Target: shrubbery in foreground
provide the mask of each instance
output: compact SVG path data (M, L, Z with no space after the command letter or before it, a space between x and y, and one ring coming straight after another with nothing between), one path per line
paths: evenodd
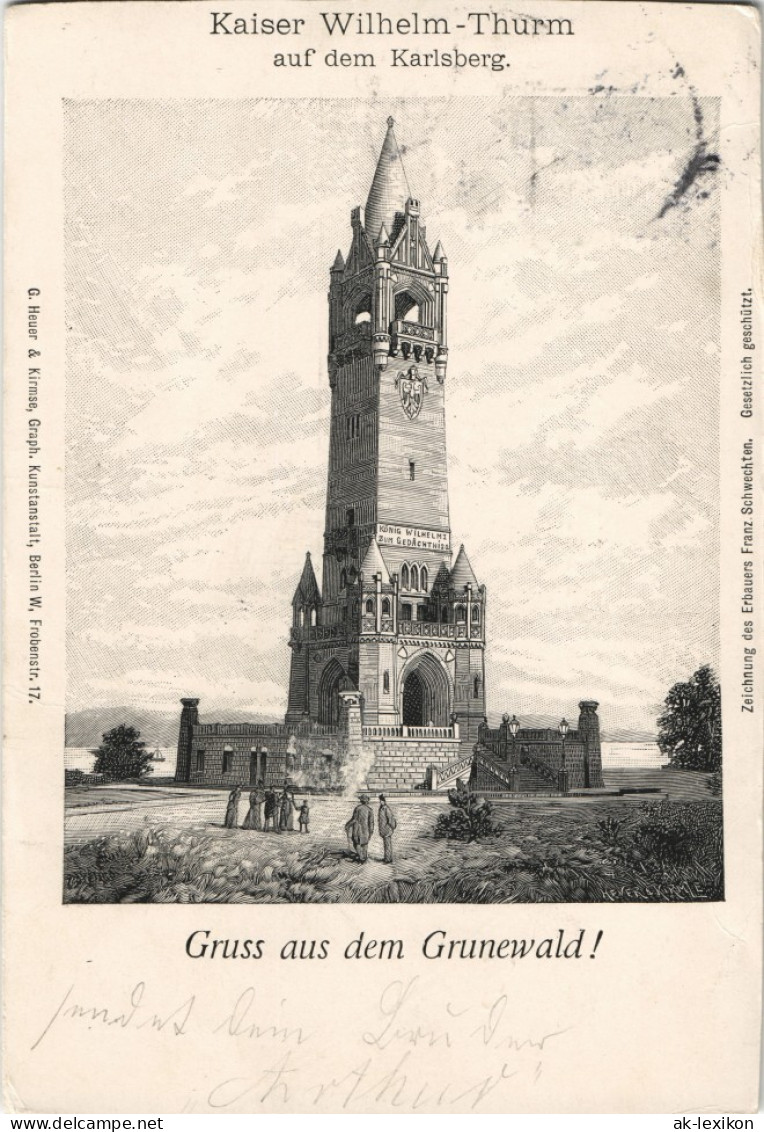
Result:
M573 811L565 807L494 807L493 814L483 813L492 828L472 841L447 835L438 852L432 834L417 839L393 869L391 878L378 884L364 867L345 863L341 847L255 844L245 837L170 826L104 836L66 849L64 901L83 903L154 902L158 903L419 902L473 903L707 901L723 899L723 859L721 806L715 801L678 803L665 801L633 807L617 803ZM452 819L461 807L455 806L440 818L451 819L448 829L464 828L464 816Z

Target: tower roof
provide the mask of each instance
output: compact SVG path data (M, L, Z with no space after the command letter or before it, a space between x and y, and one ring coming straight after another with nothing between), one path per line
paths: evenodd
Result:
M468 558L463 543L459 551L451 573L451 582L454 589L461 590L465 588L468 584L478 589L478 583Z
M432 591L438 590L449 589L451 582L451 575L449 567L444 559L441 563L435 578L432 584Z
M321 603L321 596L312 564L310 552L307 552L302 574L293 599L293 605L315 605Z
M381 553L376 538L372 538L361 566L361 573L366 583L378 573L382 575L382 581L385 585L390 583L390 579L388 570Z
M385 224L391 231L396 211L403 211L406 202L411 195L394 131L394 119L389 117L387 132L378 161L365 209L365 227L368 238L373 242L377 239L381 226Z
M447 259L445 252L442 245L440 239L437 243L435 250L433 254L433 262L439 262Z

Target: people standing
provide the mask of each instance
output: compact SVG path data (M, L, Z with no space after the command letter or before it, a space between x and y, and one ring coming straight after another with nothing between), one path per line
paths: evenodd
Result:
M277 801L276 795L272 788L265 791L264 804L264 830L278 831L278 823L276 819Z
M384 851L383 861L386 863L392 863L393 859L392 850L392 835L397 826L395 817L388 805L384 794L380 794L379 797L380 804L378 814L378 831L383 841Z
M370 838L374 831L374 816L369 804L369 798L368 794L362 794L350 820L346 823L345 830L351 841L358 858L362 863L368 860L368 845Z
M250 792L249 801L249 810L245 818L242 828L260 831L262 827L261 807L263 799L263 793L259 782L257 788Z
M287 787L285 786L280 799L280 816L279 823L281 831L294 831L294 814L295 808L294 801Z
M300 833L309 833L309 808L308 801L304 799L299 812L299 825Z
M237 786L230 792L228 800L224 823L224 828L236 828L238 825L238 807L242 789L241 786Z

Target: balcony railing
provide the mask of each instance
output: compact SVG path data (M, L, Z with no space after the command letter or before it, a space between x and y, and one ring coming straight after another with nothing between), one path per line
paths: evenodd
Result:
M343 624L335 624L333 625L312 625L295 626L291 627L291 639L297 641L305 641L316 642L330 640L341 639L345 638L347 626Z
M424 342L433 342L435 338L434 328L417 323L401 320L395 320L391 326L391 331L393 335L418 339Z
M398 622L398 634L400 635L447 639L467 639L467 624L462 622L456 623L433 622L414 620L402 620ZM471 625L470 639L482 640L482 629L480 625Z
M377 725L363 725L362 731L364 739L384 739L388 738L410 740L427 740L438 739L459 741L459 726L457 722L452 726L418 726L381 724Z

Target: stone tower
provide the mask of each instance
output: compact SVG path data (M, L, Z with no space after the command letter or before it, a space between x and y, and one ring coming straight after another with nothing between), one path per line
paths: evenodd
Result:
M479 584L463 546L452 563L446 459L445 412L448 264L440 242L430 251L418 200L411 193L390 118L365 208L351 210L352 241L346 260L339 251L330 272L328 369L332 401L322 584L320 591L309 554L293 601L292 654L287 723L309 721L330 725L338 723L343 692L359 691L364 727L448 727L457 716L462 743L472 745L485 712L485 587Z

